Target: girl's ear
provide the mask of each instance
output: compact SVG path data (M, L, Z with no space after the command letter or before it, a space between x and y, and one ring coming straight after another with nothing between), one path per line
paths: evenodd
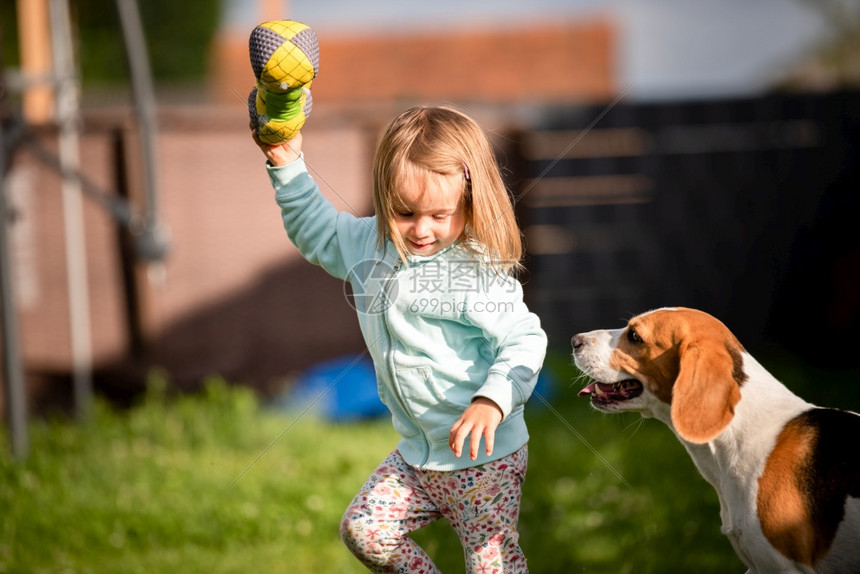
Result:
M710 340L687 343L680 348L680 367L678 376L674 384L671 405L671 416L674 427L680 437L692 443L703 444L713 439L721 433L734 417L734 409L740 399L740 388L733 376L734 363L730 352L724 343Z

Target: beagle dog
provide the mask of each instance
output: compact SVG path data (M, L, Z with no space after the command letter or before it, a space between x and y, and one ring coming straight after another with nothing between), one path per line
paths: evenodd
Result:
M703 312L684 308L667 308L648 312L631 319L625 328L584 333L572 337L574 364L593 381L578 393L589 397L594 408L606 412L634 411L664 421L684 445L700 473L718 492L723 532L751 573L860 573L860 415L848 411L818 407L796 396L759 364L720 321Z

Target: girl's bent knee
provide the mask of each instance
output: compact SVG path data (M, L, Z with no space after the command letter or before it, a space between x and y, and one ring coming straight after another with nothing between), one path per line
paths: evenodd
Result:
M353 519L349 517L344 517L340 526L340 536L344 543L353 555L357 558L366 566L375 572L386 572L386 567L390 564L391 552L390 547L383 544L379 531L373 525L359 519Z

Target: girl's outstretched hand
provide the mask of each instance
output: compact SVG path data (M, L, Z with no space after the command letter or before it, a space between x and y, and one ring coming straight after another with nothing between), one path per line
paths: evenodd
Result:
M251 128L252 137L258 146L272 165L277 166L283 166L293 162L300 157L302 148L302 137L301 132L297 132L292 139L279 145L270 145L265 143L260 140L252 124L249 124Z
M456 457L460 458L466 437L471 433L470 448L470 460L476 460L481 437L484 437L486 454L489 455L493 452L495 431L502 419L502 412L499 406L491 400L483 397L479 397L473 401L460 418L452 427L449 434L449 446Z

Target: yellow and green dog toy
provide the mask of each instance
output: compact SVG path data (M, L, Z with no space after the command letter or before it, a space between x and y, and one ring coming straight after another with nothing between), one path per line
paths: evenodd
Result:
M251 64L256 80L256 86L252 89L248 99L249 110L252 124L262 142L274 145L290 140L302 127L312 108L311 83L318 73L319 61L319 49L316 33L309 26L296 21L280 20L262 23L254 28L249 38L249 51Z

